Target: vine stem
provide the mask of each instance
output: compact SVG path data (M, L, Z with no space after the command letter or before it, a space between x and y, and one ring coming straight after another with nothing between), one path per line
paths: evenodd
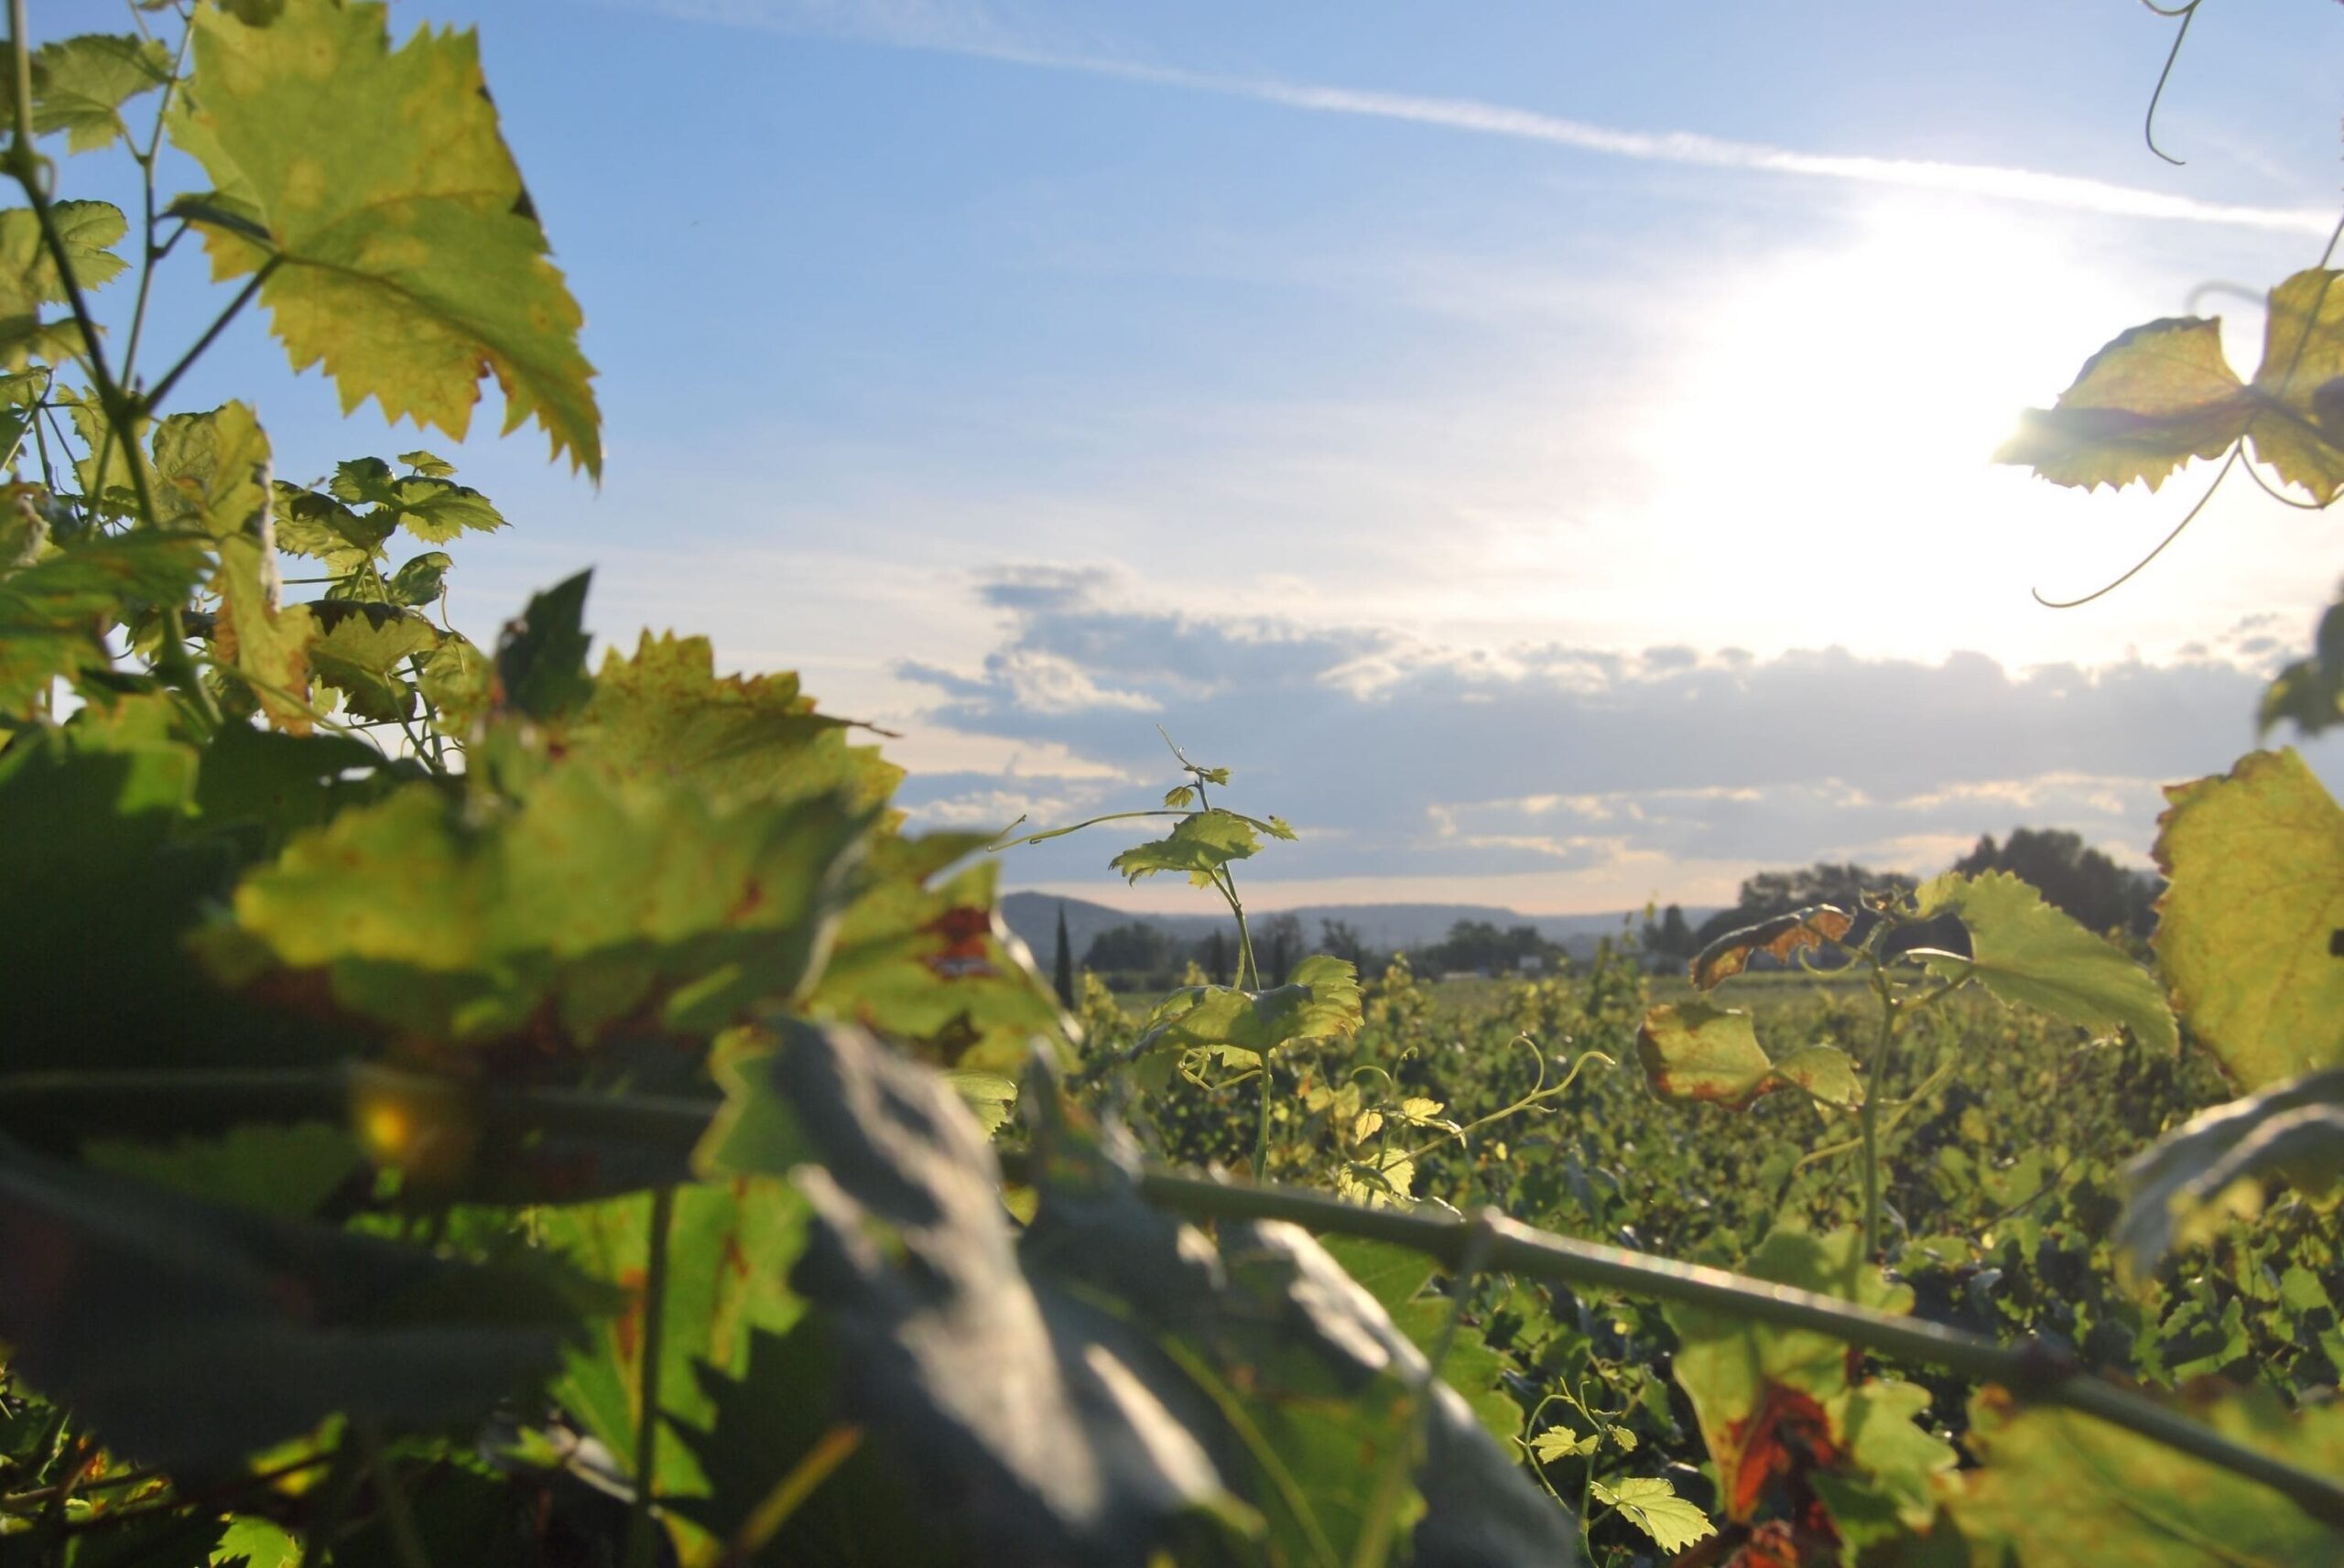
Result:
M676 1188L662 1184L652 1191L643 1305L642 1363L639 1372L639 1411L636 1444L636 1482L622 1561L623 1568L651 1568L657 1523L654 1510L660 1407L666 1298Z
M82 340L82 357L113 438L123 443L141 517L151 527L158 523L149 478L137 449L136 402L112 375L95 321L73 268L42 180L32 121L31 60L26 0L9 0L9 43L15 98L13 135L5 157L8 169L25 192ZM181 607L172 604L163 611L163 634L155 665L191 704L209 730L222 724L221 711L188 654ZM92 471L94 485L103 487L103 455L99 456Z
M1698 1307L1778 1327L1813 1332L1904 1362L1939 1366L2035 1401L2076 1411L2271 1488L2321 1522L2344 1529L2344 1481L2306 1470L2230 1439L2192 1417L2088 1372L2039 1345L2006 1346L1990 1338L1763 1280L1539 1231L1492 1211L1475 1218L1357 1206L1323 1194L1149 1170L1136 1177L1140 1195L1153 1206L1197 1219L1284 1220L1315 1232L1377 1240L1419 1252L1459 1272L1470 1260L1483 1269ZM0 1076L0 1125L89 1135L103 1130L193 1130L211 1120L336 1119L346 1114L354 1085L403 1076L354 1065L325 1069L149 1073L71 1072ZM719 1103L677 1097L629 1098L567 1090L507 1090L483 1097L483 1127L624 1138L684 1156L700 1142ZM664 1247L655 1247L647 1268L646 1346L656 1344L651 1314L665 1290ZM1000 1169L1012 1182L1034 1173L1023 1152L999 1151ZM672 1188L654 1189L654 1221L672 1200ZM656 1393L656 1370L646 1365L646 1392Z

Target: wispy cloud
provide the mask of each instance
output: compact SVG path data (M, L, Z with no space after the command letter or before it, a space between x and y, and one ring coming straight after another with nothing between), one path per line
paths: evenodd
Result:
M2335 224L2333 214L2315 210L2210 202L2122 184L2005 166L1810 152L1688 132L1653 132L1612 127L1499 103L1202 72L1097 55L1034 49L1018 41L1016 29L988 11L939 0L631 0L634 6L680 19L852 38L889 47L971 56L1030 68L1112 78L1314 113L1404 122L1439 129L1540 143L1614 157L1977 197L2103 216L2216 224L2325 236Z

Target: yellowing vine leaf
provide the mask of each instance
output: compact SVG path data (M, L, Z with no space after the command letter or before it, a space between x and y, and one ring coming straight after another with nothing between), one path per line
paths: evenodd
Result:
M1714 1101L1740 1110L1764 1094L1785 1087L1797 1087L1822 1103L1843 1108L1860 1104L1863 1094L1850 1060L1839 1049L1822 1044L1799 1048L1775 1062L1757 1041L1751 1014L1695 1000L1650 1008L1637 1035L1638 1055L1649 1086L1659 1098L1674 1101Z
M2123 332L2092 357L2051 410L2027 410L2017 433L1994 454L1997 461L2027 465L2053 482L2087 488L2143 481L2153 490L2189 459L2217 457L2243 437L2258 458L2326 505L2344 488L2344 290L2334 287L2339 272L2316 269L2296 273L2270 292L2262 365L2252 384L2242 382L2223 355L2218 319L2182 318L2155 320Z
M556 269L487 96L472 34L423 31L401 49L390 49L385 5L292 0L268 26L251 26L219 7L201 7L192 20L194 69L173 138L204 166L218 190L178 208L202 230L218 279L270 269L259 293L297 370L322 362L348 411L372 395L392 420L406 416L463 437L484 374L494 374L506 398L506 431L535 416L554 449L599 479L602 455L591 368L575 341L583 317Z
M2183 1016L2243 1089L2260 1088L2317 1068L2344 1064L2344 812L2293 749L2250 753L2230 773L2169 788L2154 853L2170 883L2160 903L2160 922L2153 939L2165 979Z
M2008 872L1990 872L1972 877L1948 871L1919 888L1915 894L1920 918L1956 914L1970 936L1970 957L1927 949L1914 949L1942 979L1973 977L2006 1004L2024 1005L2104 1035L2127 1026L2143 1044L2164 1053L2178 1049L2177 1027L2154 978L2113 946L2044 900L2032 885Z
M1210 885L1221 870L1231 861L1249 858L1259 850L1259 839L1251 819L1218 807L1199 811L1182 818L1164 838L1134 847L1115 857L1110 864L1133 882L1161 871L1183 871L1196 887Z
M1691 961L1691 978L1696 987L1706 991L1744 969L1752 956L1761 952L1786 961L1796 950L1838 942L1847 935L1854 922L1844 911L1828 903L1797 910L1727 933L1705 946Z
M1969 1444L1984 1465L1945 1480L1948 1507L1979 1563L2023 1562L2032 1568L2087 1568L2121 1563L2129 1568L2278 1568L2344 1561L2344 1530L2319 1522L2253 1482L2077 1413L2048 1406L2021 1407L2001 1390L1989 1388L1971 1400ZM2193 1413L2226 1438L2322 1475L2344 1472L2344 1407L2331 1405L2290 1414L2267 1390L2199 1400Z

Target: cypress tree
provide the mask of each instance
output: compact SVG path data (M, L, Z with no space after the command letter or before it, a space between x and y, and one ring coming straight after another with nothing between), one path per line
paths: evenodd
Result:
M1071 1011L1076 1004L1072 957L1064 906L1062 902L1058 908L1054 972L1055 989L1061 1006Z

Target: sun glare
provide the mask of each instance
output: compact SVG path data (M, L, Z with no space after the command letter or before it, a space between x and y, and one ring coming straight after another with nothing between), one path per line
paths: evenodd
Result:
M1793 251L1763 264L1687 323L1680 369L1640 444L1656 481L1649 535L1671 555L1682 608L1758 649L1832 642L1925 657L1948 646L2024 647L2040 637L2043 613L2024 592L2043 543L2034 525L2040 488L1989 460L2024 404L2055 394L2081 361L2078 325L2122 319L2123 283L2077 254L2058 221L1991 207L1902 199L1872 207L1841 244Z

